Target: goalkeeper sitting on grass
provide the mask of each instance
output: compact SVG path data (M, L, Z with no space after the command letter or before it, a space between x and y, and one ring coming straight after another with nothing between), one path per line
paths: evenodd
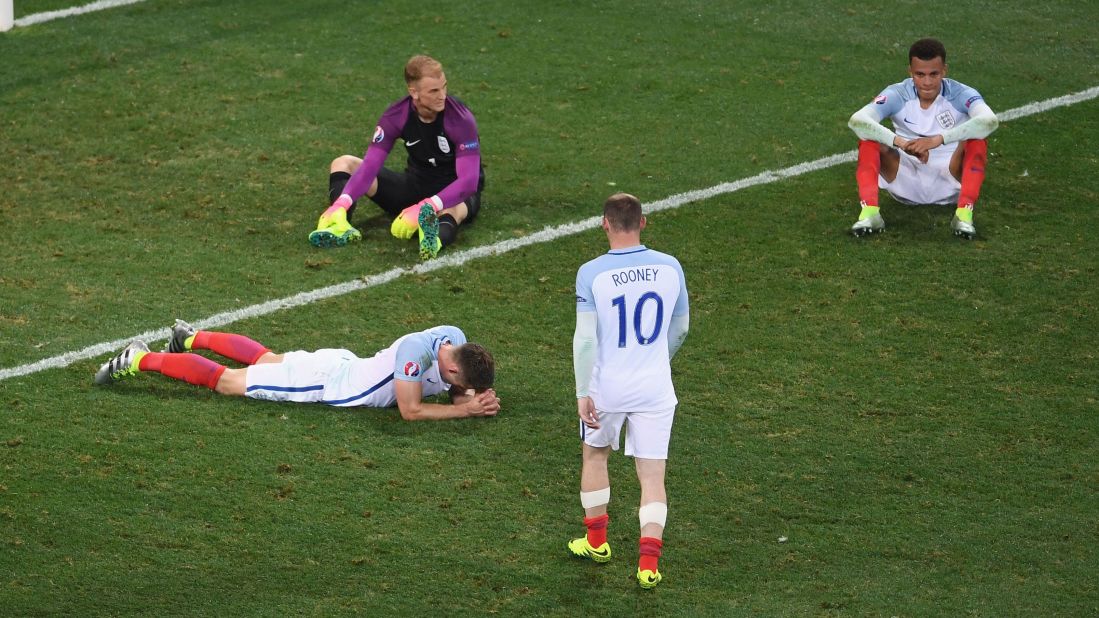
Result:
M396 238L407 239L418 234L420 259L433 259L441 248L454 242L459 224L474 221L480 207L484 179L476 121L469 109L458 99L447 96L447 82L440 63L428 56L416 55L405 65L405 79L409 94L389 107L379 119L372 141L362 159L351 155L339 156L330 165L329 196L332 205L319 217L317 229L309 235L310 243L318 247L342 246L361 239L361 233L348 223L357 201L365 194L394 218L390 231ZM398 137L403 140L408 154L406 171L399 173L382 166Z

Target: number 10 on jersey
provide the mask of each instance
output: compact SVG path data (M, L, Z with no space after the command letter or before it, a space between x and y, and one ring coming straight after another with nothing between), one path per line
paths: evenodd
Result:
M663 300L657 292L649 291L639 297L636 304L633 308L632 315L633 334L639 345L649 345L658 338L662 329L663 317ZM626 299L625 294L612 299L612 305L617 309L619 330L618 331L618 348L625 348L627 344L627 316ZM645 306L650 301L655 303L655 320L652 327L652 332L646 335L642 331L643 326L642 319Z

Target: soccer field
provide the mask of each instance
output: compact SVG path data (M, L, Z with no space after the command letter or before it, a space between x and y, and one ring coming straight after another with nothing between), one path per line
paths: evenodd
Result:
M1085 616L1099 614L1099 460L1097 230L1099 101L1086 95L1045 110L1031 105L1099 87L1098 5L1088 2L976 2L948 7L906 1L880 8L839 1L519 3L488 0L440 6L406 2L148 0L142 3L14 29L0 39L0 615L283 615L932 616ZM576 268L607 248L591 219L615 190L670 208L651 213L644 241L681 259L691 294L691 332L673 364L679 404L668 469L669 512L659 588L641 592L635 583L638 489L630 460L613 456L609 565L573 561L564 543L583 532L571 348ZM406 332L452 322L496 354L502 411L495 419L405 423L395 410L354 410L231 399L152 375L94 388L92 373L132 336L164 337L175 317L249 334L275 350L347 347L368 355ZM400 68L414 52L441 59L451 88L477 115L487 176L484 210L437 264L419 268L414 244L393 240L380 209L363 202L357 220L365 241L339 250L317 250L305 240L327 202L327 163L339 153L362 154L381 111L405 92ZM883 197L886 233L858 240L846 233L858 213L853 163L815 164L793 176L782 170L855 149L846 118L888 84L903 79L909 43L935 35L948 47L950 76L977 87L995 111L1021 110L989 138L990 158L971 243L950 236L950 207L905 207ZM66 0L15 0L16 17L68 7Z

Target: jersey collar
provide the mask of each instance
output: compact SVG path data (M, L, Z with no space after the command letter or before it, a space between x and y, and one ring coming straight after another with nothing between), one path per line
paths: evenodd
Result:
M636 246L619 249L613 249L608 251L609 254L620 255L624 255L644 251L648 249L642 244Z

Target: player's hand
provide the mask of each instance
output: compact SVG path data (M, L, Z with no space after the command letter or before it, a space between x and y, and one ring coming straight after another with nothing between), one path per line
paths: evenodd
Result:
M394 220L391 225L391 234L395 237L401 239L409 239L415 234L419 227L418 218L420 209L419 205L414 205L403 210Z
M419 228L419 216L422 206L426 204L430 206L438 213L438 209L433 201L429 197L405 209L396 217L391 226L391 234L395 237L401 239L410 239L416 232Z
M475 395L466 405L470 416L495 416L500 409L500 400L493 389L488 389Z
M918 158L921 162L926 164L929 158L929 151L943 144L943 139L941 135L935 135L937 136L923 137L908 141L902 146L903 150L910 155Z
M600 425L594 403L590 396L577 398L578 414L580 419L588 428L595 429L599 429Z
M331 205L330 208L335 207L342 208L345 210L349 210L353 203L353 201L349 195L345 194L341 194Z

